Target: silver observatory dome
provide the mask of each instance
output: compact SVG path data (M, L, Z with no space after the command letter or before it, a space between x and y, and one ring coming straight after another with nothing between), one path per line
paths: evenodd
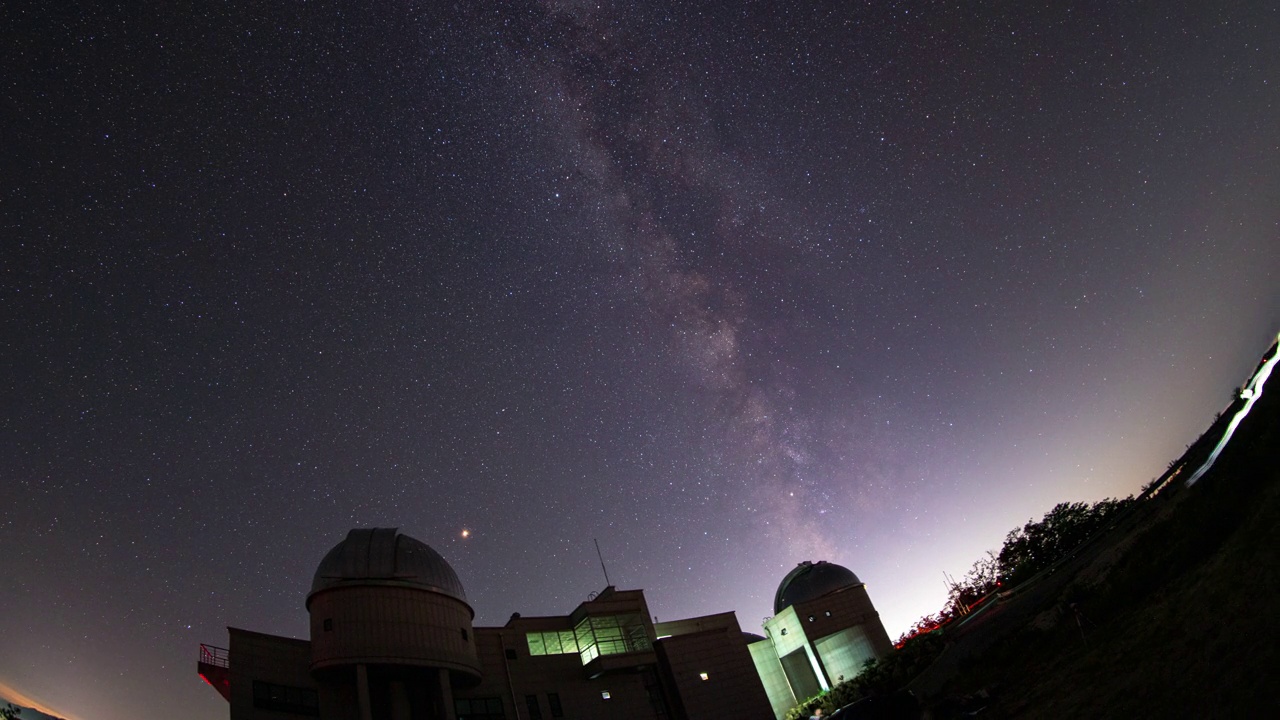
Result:
M398 533L396 528L351 529L346 538L327 553L318 566L306 603L310 616L311 674L334 682L349 683L354 697L360 667L373 667L401 678L393 683L388 676L371 676L368 682L384 684L386 693L399 693L400 701L409 703L401 680L429 690L434 696L444 697L446 685L473 685L482 675L472 624L474 614L455 571L436 551L416 539Z
M321 561L315 573L307 605L317 593L339 587L380 585L409 587L428 590L466 602L464 589L454 570L442 556L429 546L409 536L397 533L397 528L352 529L345 539L330 550Z

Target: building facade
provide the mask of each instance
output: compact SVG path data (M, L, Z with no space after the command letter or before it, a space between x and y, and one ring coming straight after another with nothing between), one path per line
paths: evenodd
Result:
M872 604L864 584L847 568L823 561L815 562L802 562L784 578L775 595L774 616L764 622L764 636L748 646L777 719L800 701L812 697L856 676L867 661L882 657L892 649L892 644Z
M286 720L293 717L337 720L537 720L561 718L627 720L729 718L772 720L801 700L854 676L867 658L887 653L890 644L863 586L849 570L827 563L804 563L784 579L775 599L775 616L765 623L765 636L743 633L733 612L654 624L642 591L609 587L563 616L523 617L517 612L501 627L472 627L473 613L456 573L434 549L393 529L356 529L328 553L318 567L306 604L310 617L310 640L299 640L229 627L228 649L202 646L198 672L229 701L231 720Z

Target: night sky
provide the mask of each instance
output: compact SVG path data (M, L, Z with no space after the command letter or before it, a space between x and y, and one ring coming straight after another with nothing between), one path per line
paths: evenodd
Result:
M943 572L959 575L1012 528L1064 501L1129 495L1160 473L1225 405L1280 328L1280 13L1274 3L1003 3L982 11L960 3L779 3L544 3L215 3L87 9L49 1L0 8L0 512L0 684L75 719L226 718L227 704L195 675L198 643L227 644L226 625L306 638L305 594L317 562L352 527L393 526L437 548L458 572L481 625L502 625L510 614L564 614L605 584L592 540L598 539L614 585L644 589L659 620L734 609L744 629L758 630L780 578L799 561L825 559L850 567L865 581L892 638L944 601Z

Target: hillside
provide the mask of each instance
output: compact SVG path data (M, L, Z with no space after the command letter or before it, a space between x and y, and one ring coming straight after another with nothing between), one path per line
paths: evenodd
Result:
M1274 558L1280 545L1280 378L1272 378L1268 393L1259 398L1210 472L1189 489L1183 481L1205 460L1241 402L1237 401L1171 468L1162 487L1058 567L1017 589L987 611L946 633L947 648L937 662L909 685L938 718L952 717L982 707L981 718L1154 717L1273 717L1280 705L1272 670L1280 665L1280 637L1274 618L1280 595L1280 567Z

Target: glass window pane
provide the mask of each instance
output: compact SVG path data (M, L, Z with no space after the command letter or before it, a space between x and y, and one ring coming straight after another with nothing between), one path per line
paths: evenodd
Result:
M559 637L564 649L563 652L568 653L576 653L580 649L576 641L574 631L571 630L559 631Z
M546 648L546 654L559 654L563 653L563 649L561 643L558 633L552 632L542 634L543 641Z
M547 654L541 633L527 633L527 639L530 655L535 656L539 656Z

